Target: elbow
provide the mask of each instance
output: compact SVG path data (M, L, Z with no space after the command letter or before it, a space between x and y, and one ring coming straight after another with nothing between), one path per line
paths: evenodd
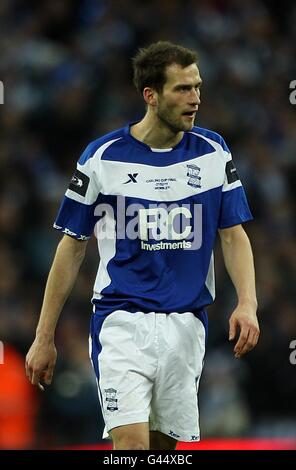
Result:
M249 239L245 231L241 225L240 225L228 228L219 230L219 234L221 239L222 244L226 245L227 246L237 242L248 242L249 244Z
M77 240L66 235L65 235L60 242L58 246L57 251L59 251L65 253L73 259L77 264L81 264L83 261L85 256L87 244L88 243L87 241L83 241Z

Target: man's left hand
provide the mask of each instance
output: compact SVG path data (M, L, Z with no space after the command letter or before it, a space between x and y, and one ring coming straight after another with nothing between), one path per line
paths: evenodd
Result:
M239 304L234 311L231 316L229 320L229 340L233 340L236 336L239 330L239 337L235 345L234 349L235 357L239 358L246 353L252 350L256 345L258 341L260 332L256 313L256 309L252 306L248 305L241 305Z

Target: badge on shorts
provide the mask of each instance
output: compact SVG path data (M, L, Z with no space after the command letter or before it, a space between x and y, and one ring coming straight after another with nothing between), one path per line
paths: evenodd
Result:
M112 388L108 388L110 389L105 389L106 398L107 406L107 410L112 412L118 410L118 408L117 401L118 403L117 396L117 390L116 390Z

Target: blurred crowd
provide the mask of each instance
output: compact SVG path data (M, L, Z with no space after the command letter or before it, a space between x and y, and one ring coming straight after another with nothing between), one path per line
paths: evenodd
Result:
M0 339L4 344L4 364L0 365L0 448L50 448L73 444L93 443L101 440L102 424L94 376L88 357L88 333L91 310L90 299L98 261L96 242L92 240L76 286L64 309L57 331L56 343L59 355L53 384L43 394L27 384L23 368L23 359L33 339L47 275L60 235L51 228L62 197L80 154L90 141L109 131L141 118L145 108L132 83L131 58L138 48L160 39L173 41L197 50L201 75L204 82L197 125L220 132L231 149L247 194L255 220L245 226L253 246L256 266L261 337L257 348L243 359L235 360L228 339L228 319L236 302L235 292L225 271L220 248L217 243L216 264L217 301L209 309L210 324L208 349L200 396L201 436L296 436L296 366L289 363L290 343L296 336L295 294L296 272L295 208L296 198L296 107L289 102L289 83L296 78L296 5L292 1L234 0L0 0L0 79L4 84L4 104L0 106L0 169L2 177L0 188Z

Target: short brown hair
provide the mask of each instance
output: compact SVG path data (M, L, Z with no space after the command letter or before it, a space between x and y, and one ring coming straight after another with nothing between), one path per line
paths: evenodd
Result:
M168 41L158 41L145 48L141 48L132 59L134 76L133 74L133 81L138 91L142 93L144 88L148 86L155 89L156 91L161 92L166 81L166 67L174 63L181 65L184 68L192 64L197 62L197 55L195 51L186 48L182 46L176 45Z

